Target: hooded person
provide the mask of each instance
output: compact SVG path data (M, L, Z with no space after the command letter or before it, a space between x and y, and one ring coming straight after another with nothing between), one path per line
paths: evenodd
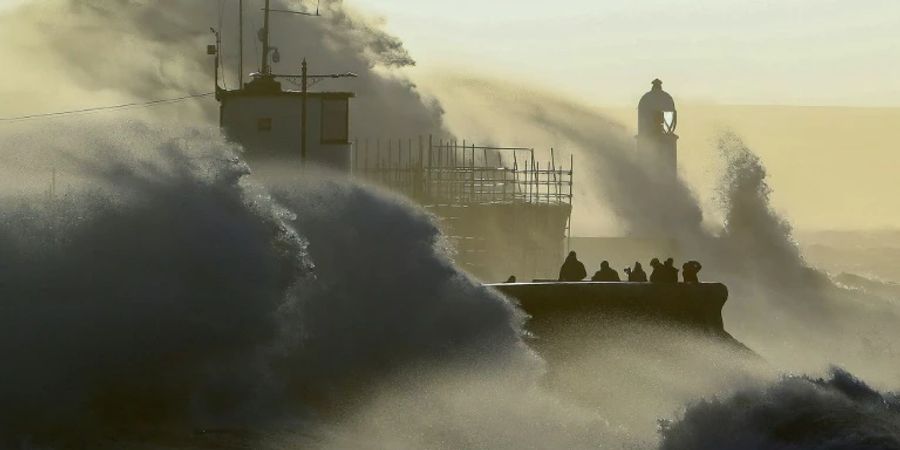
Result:
M587 274L584 264L577 260L576 251L571 251L564 262L560 270L559 277L559 281L581 281L586 278Z
M591 280L593 281L614 282L622 281L621 280L617 271L611 268L608 261L602 261L600 270L595 273Z
M682 276L685 283L699 283L698 273L702 269L702 265L697 261L687 261L683 266L682 271Z
M658 283L659 282L664 282L665 278L663 266L660 262L658 258L653 258L649 263L652 270L651 274L649 278L650 282Z
M679 270L674 267L674 258L668 258L665 262L663 268L663 272L664 276L663 281L670 283L678 283L678 274Z
M635 262L634 269L626 269L626 273L628 274L628 282L647 282L647 275L645 271L644 271L640 262Z

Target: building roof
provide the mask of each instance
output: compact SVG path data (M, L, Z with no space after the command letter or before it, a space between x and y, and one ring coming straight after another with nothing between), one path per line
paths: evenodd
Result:
M285 90L279 91L261 91L242 89L240 90L222 90L219 94L220 99L231 97L300 97L303 95L300 91ZM351 92L336 91L332 92L307 92L308 98L352 98L356 95Z

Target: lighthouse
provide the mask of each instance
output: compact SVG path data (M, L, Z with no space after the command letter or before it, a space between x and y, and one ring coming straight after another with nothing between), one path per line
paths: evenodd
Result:
M640 100L638 107L638 122L637 151L639 163L650 169L655 177L661 181L674 181L677 177L677 143L678 137L675 133L677 122L677 114L673 98L662 89L662 81L656 78L652 83L652 88Z

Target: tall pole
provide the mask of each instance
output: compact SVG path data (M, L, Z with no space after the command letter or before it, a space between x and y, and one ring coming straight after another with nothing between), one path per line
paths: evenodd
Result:
M214 54L215 56L214 60L215 70L215 87L217 94L219 90L219 86L218 82L219 80L220 59L221 39L219 31L213 28L210 28L210 31L215 35L216 43L214 47L208 48L208 54Z
M244 68L243 59L243 46L244 42L243 37L243 14L244 10L243 5L243 0L239 0L239 46L238 44L239 52L239 89L243 89L243 72Z
M270 5L270 0L265 0L264 15L264 24L262 32L262 42L263 46L261 66L261 71L263 75L267 75L271 73L269 66L268 60L270 48L269 47L269 27Z
M307 156L307 104L308 82L308 65L305 57L302 62L301 81L302 90L301 91L302 102L301 115L301 164L305 167Z

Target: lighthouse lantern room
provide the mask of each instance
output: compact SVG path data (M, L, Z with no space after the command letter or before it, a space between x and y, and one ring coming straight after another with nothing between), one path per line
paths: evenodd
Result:
M640 100L638 108L638 122L637 151L641 162L652 169L664 179L673 180L677 177L677 143L678 137L675 133L677 122L677 113L673 98L662 89L662 81L656 78L652 83L652 88Z

